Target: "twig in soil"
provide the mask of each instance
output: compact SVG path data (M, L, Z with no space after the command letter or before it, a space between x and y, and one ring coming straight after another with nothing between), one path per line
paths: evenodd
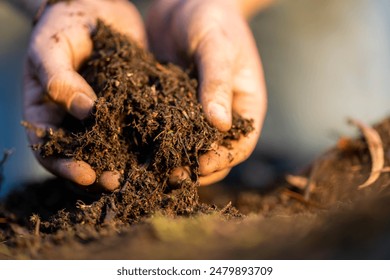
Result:
M365 182L358 186L359 190L369 186L377 181L382 172L384 168L384 151L382 142L379 134L374 128L370 127L359 121L353 119L349 119L349 123L359 128L365 138L368 145L372 163L371 166L371 170L370 174L368 178Z
M314 162L314 163L309 176L308 178L302 176L292 175L288 175L284 178L290 185L299 189L304 192L303 193L303 199L307 202L309 201L311 192L315 189L316 186L314 181L314 177L316 176L319 164L320 161L321 163L321 158Z
M232 202L230 201L224 208L220 210L220 213L223 214L228 212L229 208L233 207L232 206Z
M307 201L309 201L310 197L311 192L312 193L316 186L314 180L315 176L317 175L320 164L321 161L322 163L322 158L321 158L314 162L314 163L305 187L304 190L304 199Z
M39 216L35 214L31 216L30 221L35 224L34 229L34 234L35 236L39 236L40 232L40 228L41 220Z
M27 129L25 130L28 130L34 132L37 137L40 138L44 138L46 136L47 132L46 130L35 125L26 121L21 121L21 125ZM51 130L52 129L49 129L49 134Z
M314 207L320 209L325 209L325 207L315 202L307 200L304 196L296 192L292 191L288 189L284 189L282 192L282 194L283 194L300 202L308 206Z
M286 178L287 183L294 187L299 188L297 189L303 190L305 189L308 183L308 178L302 176L294 175L286 175L285 180Z
M313 170L308 178L302 176L292 175L287 175L285 178L287 182L288 183L292 186L297 188L303 191L303 199L307 202L309 201L311 192L315 189L315 184L313 179L317 169L316 164L316 162L313 167Z
M321 156L312 164L310 173L308 177L305 177L293 175L287 175L285 179L289 184L302 190L304 199L308 202L310 198L310 196L318 186L317 179L318 181L318 175L321 175L321 171L323 170L323 167L333 162L337 154L334 150L330 150Z

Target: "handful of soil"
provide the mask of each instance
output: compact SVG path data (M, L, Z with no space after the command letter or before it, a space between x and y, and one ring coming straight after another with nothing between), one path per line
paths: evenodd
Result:
M121 175L120 188L113 193L104 195L97 201L88 207L79 205L80 212L63 215L69 222L96 225L109 221L130 224L158 210L177 215L188 214L208 208L199 204L197 193L198 157L211 149L211 144L215 142L221 145L229 146L230 141L239 139L243 134L245 136L253 130L252 121L244 119L234 114L232 129L226 133L222 133L208 123L197 99L197 81L186 72L172 64L163 65L156 61L152 54L142 49L127 38L99 22L92 38L94 46L93 54L80 71L82 75L94 89L98 97L92 116L83 122L67 117L61 129L45 134L44 143L34 147L39 150L43 157L66 157L84 161L90 164L98 176L105 171L119 171ZM193 176L173 189L168 184L168 178L173 169L182 166L189 166ZM47 228L53 228L53 224L47 224Z

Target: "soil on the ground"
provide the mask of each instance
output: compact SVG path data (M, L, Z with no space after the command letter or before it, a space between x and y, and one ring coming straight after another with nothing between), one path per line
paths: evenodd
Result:
M113 193L87 192L69 182L59 179L28 185L10 195L0 206L0 258L71 259L111 259L208 258L227 259L250 258L389 258L390 209L389 174L384 172L368 187L358 191L358 186L369 177L372 162L366 138L349 139L346 145L337 145L316 160L293 184L291 180L278 182L269 190L241 189L237 186L226 187L227 182L207 188L198 188L197 179L198 157L208 151L214 142L224 145L251 132L251 121L235 116L233 129L226 134L219 132L207 123L196 97L196 79L176 66L160 64L149 54L101 24L93 37L95 49L91 58L80 71L99 96L92 117L80 123L69 117L63 124L63 129L46 133L45 144L35 147L45 156L71 157L88 162L99 174L108 170L121 172L121 187ZM167 179L171 171L177 166L189 166L192 173L191 178L174 187L168 185ZM390 118L374 127L382 140L385 155L390 154ZM385 156L385 167L389 165L389 158ZM308 182L302 184L301 179L310 181L310 190Z

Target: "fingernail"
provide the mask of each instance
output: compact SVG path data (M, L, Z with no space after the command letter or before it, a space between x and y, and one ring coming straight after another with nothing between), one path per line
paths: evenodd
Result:
M219 130L226 131L230 129L231 125L231 120L230 115L225 107L217 103L212 103L208 106L208 110L209 114L212 124L216 126Z
M71 103L70 108L70 113L77 118L81 120L87 118L90 113L94 105L94 102L90 97L83 93L76 93L74 98Z

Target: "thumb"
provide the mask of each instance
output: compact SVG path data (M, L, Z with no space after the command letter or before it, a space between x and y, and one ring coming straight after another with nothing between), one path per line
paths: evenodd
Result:
M211 32L201 40L195 50L195 60L199 70L200 82L200 100L207 118L209 122L221 131L227 131L231 128L232 122L232 109L233 87L234 50L230 49L231 44L223 34L222 32Z
M79 119L84 119L89 115L94 105L94 101L96 98L94 91L82 77L76 72L73 70L60 69L57 73L48 73L47 93L52 100L65 108L70 114Z
M93 90L83 78L76 72L76 68L92 53L92 42L90 38L90 24L87 18L81 17L75 20L64 17L63 21L69 21L68 25L63 29L64 23L60 23L57 17L61 18L62 14L53 7L46 17L42 18L32 35L29 51L29 60L41 85L46 91L49 98L67 110L70 114L79 119L87 117L93 107L96 96Z

